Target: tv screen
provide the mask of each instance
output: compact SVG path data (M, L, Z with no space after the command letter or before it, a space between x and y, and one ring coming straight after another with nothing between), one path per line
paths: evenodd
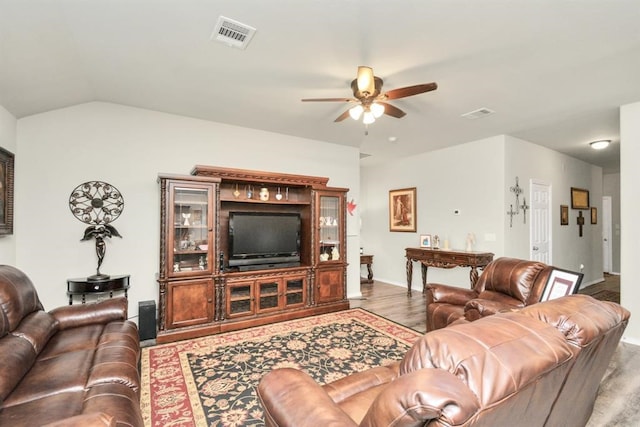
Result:
M294 263L300 261L300 226L301 222L300 215L296 213L268 213L246 212L229 212L229 267L240 266L285 263Z

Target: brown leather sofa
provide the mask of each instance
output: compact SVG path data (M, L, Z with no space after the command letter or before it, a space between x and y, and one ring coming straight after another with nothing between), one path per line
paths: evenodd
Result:
M258 387L258 395L263 407L267 426L396 426L542 426L583 427L590 417L599 384L628 322L629 312L616 303L598 301L586 295L572 295L529 306L519 311L500 313L471 322L461 323L427 333L417 341L400 362L354 374L323 386L319 385L303 372L289 368L273 370L264 376Z
M139 403L140 383L138 365L140 349L136 324L127 320L127 299L115 298L94 304L66 306L45 312L33 284L26 275L12 266L0 265L0 425L5 426L143 426Z
M426 288L427 320L427 331L443 328L461 319L472 321L502 311L521 308L538 302L540 298L553 267L543 263L506 257L501 257L488 264L480 276L473 289L467 289L441 284L429 283Z

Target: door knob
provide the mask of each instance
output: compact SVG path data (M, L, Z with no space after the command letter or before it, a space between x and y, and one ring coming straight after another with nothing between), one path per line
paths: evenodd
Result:
M533 250L535 251L539 250L539 247L535 246L533 246Z

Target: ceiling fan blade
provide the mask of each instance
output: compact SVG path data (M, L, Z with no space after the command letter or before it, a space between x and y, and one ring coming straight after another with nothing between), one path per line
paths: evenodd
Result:
M357 100L352 98L313 98L309 99L301 99L302 102L357 102Z
M436 90L438 86L435 82L431 82L433 83L415 85L396 89L392 89L384 94L385 99L397 99L411 96L431 91Z
M396 118L400 118L405 117L406 113L398 108L390 104L382 102L378 102L385 107L385 111L384 109L384 114L386 114Z
M347 110L344 112L333 121L335 122L339 122L345 120L348 116L349 118L349 110Z

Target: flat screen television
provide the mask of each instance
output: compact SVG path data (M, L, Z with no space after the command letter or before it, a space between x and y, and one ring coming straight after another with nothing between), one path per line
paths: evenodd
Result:
M270 268L299 265L300 261L300 239L301 219L299 214L295 213L233 212L229 212L229 250L228 254L229 266L241 269L251 269Z

